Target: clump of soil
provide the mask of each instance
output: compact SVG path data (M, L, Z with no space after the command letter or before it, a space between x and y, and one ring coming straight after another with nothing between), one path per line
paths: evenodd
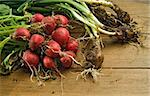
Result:
M80 44L80 49L79 47L80 52L78 54L79 56L80 54L79 59L85 69L92 68L98 69L101 68L104 58L104 55L102 53L102 49L100 43L100 39L98 38L94 38L90 39L83 39L79 40ZM84 34L85 38L86 38L85 33L84 25L78 21L70 21L70 25L72 26L70 29L70 31L73 36L74 37L79 39L83 37ZM82 61L80 60L81 58L82 60Z
M87 68L91 68L95 67L93 68L98 69L102 67L102 64L104 59L104 55L102 53L101 46L99 40L93 39L88 40L87 42L83 42L84 46L83 50L82 48L82 53L83 53L86 59L86 63L85 61L84 66L87 70Z
M115 35L119 41L123 42L127 42L131 41L133 42L140 43L139 39L138 41L139 35L139 30L137 26L137 22L134 21L128 13L128 12L125 11L121 9L118 5L114 4L112 5L114 6L108 7L107 5L107 7L100 4L89 4L89 6L94 15L98 18L98 20L104 24L105 25L103 29L106 30L114 32L117 32L117 35Z

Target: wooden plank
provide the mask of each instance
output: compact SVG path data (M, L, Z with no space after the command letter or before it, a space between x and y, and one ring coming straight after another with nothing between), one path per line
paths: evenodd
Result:
M150 57L150 49L137 48L133 46L129 45L123 45L116 42L112 41L112 39L110 39L105 41L104 40L105 46L104 50L103 48L103 53L105 57L103 58L105 59L103 65L105 67L150 67L150 61L149 63ZM140 27L143 27L142 33L146 35L145 36L147 35L147 39L144 41L144 45L150 48L150 26L149 28L150 23L149 10L150 8L148 3L141 2L140 0L121 0L121 2L118 0L113 0L113 1L126 11L130 13L128 14L131 14L131 18L132 16L138 23ZM142 0L145 1L147 0Z
M109 66L114 67L128 67L126 66L130 67L128 66L133 67L150 67L150 61L149 63L150 57L150 49L147 49L137 48L133 46L129 45L114 44L112 45L106 46L106 48L104 48L103 53L105 57L104 56L104 61L103 66L108 67L108 66L111 67Z
M147 0L143 0L143 1L147 1L147 3L145 2L141 2L138 0L121 0L121 3L120 0L113 0L113 2L114 2L119 5L121 5L118 7L120 7L124 10L128 12L129 12L130 15L138 18L141 17L145 18L146 16L146 18L149 17L150 17L149 15L149 11L150 7L149 6L150 2L149 4Z
M111 96L149 96L150 94L150 89L149 91L150 85L150 79L148 78L149 76L150 70L144 69L146 70L136 69L115 69L117 70L103 69L100 77L98 77L98 81L95 83L89 80L85 82L83 79L75 80L76 77L79 72L73 72L69 71L63 74L67 77L67 78L63 80L63 90L64 95L62 96ZM40 87L37 86L36 83L32 83L29 79L29 74L22 72L24 71L18 70L17 72L9 76L5 77L0 77L1 82L0 85L0 92L1 96L49 96L47 95L54 96L61 96L61 92L60 81L59 79L52 81L47 81L45 82L46 86Z
M114 3L119 4L119 8L120 7L125 11L126 11L130 14L133 19L139 23L140 27L143 27L143 30L148 29L150 24L150 8L149 4L150 6L150 1L148 0L120 0L122 1L118 0L113 0L113 2L116 2Z
M107 42L106 47L103 51L105 56L104 67L111 68L111 67L116 68L116 69L103 69L101 75L98 79L97 83L93 83L92 81L88 80L85 82L82 78L77 81L75 80L77 75L80 72L74 72L68 71L63 74L67 77L63 82L64 96L150 96L150 80L149 76L150 74L150 70L148 69L150 66L149 59L150 61L150 49L141 49L138 51L135 47L128 45L122 45L117 43L111 42L108 44ZM21 70L19 70L9 76L0 76L0 96L61 96L60 78L56 79L58 80L50 81L46 81L45 84L46 86L42 87L38 87L36 82L32 83L29 79L29 74ZM149 18L148 11L149 11L148 7L149 5L144 3L139 0L112 0L117 3L122 7L120 8L122 8L128 12L139 22L140 26L144 26L144 31L148 32L150 30L149 27L150 24L148 23L150 19ZM147 39L146 43L150 45L149 41L150 39ZM130 67L130 68L134 68L132 69L126 69ZM122 69L117 69L118 68L124 68Z

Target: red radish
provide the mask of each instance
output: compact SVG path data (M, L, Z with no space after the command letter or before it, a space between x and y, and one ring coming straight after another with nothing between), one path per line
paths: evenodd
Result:
M59 25L67 25L69 22L68 18L62 15L56 15L54 16L55 22Z
M50 57L54 58L58 56L58 53L56 53L56 52L59 52L61 49L60 45L56 41L53 40L51 40L47 43L48 49L45 50L45 54ZM54 52L55 51L55 52Z
M31 35L29 31L25 28L21 28L23 27L19 28L14 32L14 35L17 40L18 39L29 39Z
M76 39L72 38L70 38L70 39L66 45L66 50L68 50L72 51L76 53L78 49L79 44L78 43Z
M69 56L65 56L61 58L60 57L61 64L62 62L63 67L68 68L70 68L72 64L72 60Z
M35 50L36 49L44 42L45 38L41 35L37 34L33 34L30 39L29 42L29 46L31 50Z
M43 59L43 63L44 67L50 69L51 68L55 68L55 64L52 58L51 58L47 56L46 55Z
M35 13L31 19L32 24L33 23L37 22L41 22L44 17L42 14L38 13L36 13L36 15Z
M65 51L64 53L68 54L66 55L65 57L65 55L62 57L60 59L61 62L65 68L70 68L72 64L72 60L73 61L69 56L66 56L68 55L72 56L74 59L75 57L76 56L74 52L70 51Z
M52 39L59 43L61 46L66 45L66 44L68 41L70 37L70 33L69 32L66 28L60 27L56 29L52 34Z
M39 63L39 56L38 55L34 53L29 50L26 50L23 54L23 58L22 56L23 60L26 60L24 61L30 65L35 66L37 66Z
M54 30L56 26L56 24L54 18L53 18L49 16L45 17L42 19L42 21L45 25L45 30L48 35L52 35L51 34Z
M53 59L47 56L46 55L43 59L43 63L44 67L49 69L53 69L57 72L59 76L64 77L60 72L55 65L55 63Z

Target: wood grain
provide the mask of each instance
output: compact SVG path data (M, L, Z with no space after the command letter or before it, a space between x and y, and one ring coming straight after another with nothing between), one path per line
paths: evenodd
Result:
M122 45L118 43L113 42L110 40L104 45L106 46L103 50L105 56L105 60L103 64L104 65L104 69L102 70L101 74L96 83L94 83L89 79L85 82L82 78L77 81L76 80L75 81L77 74L81 73L72 70L66 71L68 72L63 73L67 78L63 80L63 86L64 92L63 96L150 96L150 77L149 79L150 71L150 49L138 48L136 48L130 45ZM30 74L29 73L25 73L24 71L20 69L13 73L9 76L0 76L0 96L62 96L60 83L60 78L57 78L57 80L50 81L46 81L45 84L47 86L39 87L37 86L37 82L31 82L29 78ZM120 5L119 6L131 14L131 15L139 24L139 26L143 27L143 32L147 32L150 33L150 27L149 29L150 24L149 5L150 4L146 3L150 0L112 0L116 3ZM146 42L145 40L144 44L150 47L150 36L148 36ZM147 2L143 2L143 1L147 1Z
M135 46L129 45L123 45L110 40L105 43L105 49L104 47L103 51L105 55L105 57L104 64L102 64L106 67L142 67L150 67L150 61L149 63L150 57L150 49L144 48L136 48ZM149 3L143 3L145 2L149 2L146 0L112 0L116 3L120 5L120 7L129 13L133 19L134 20L138 23L139 27L141 27L142 33L145 33L145 37L147 34L147 38L144 42L144 45L150 48L150 16L149 14L150 10Z
M79 72L73 72L69 71L65 73L64 73L67 78L63 80L64 96L110 96L149 96L150 94L150 89L149 91L150 86L149 79L149 74L150 70L146 69L145 70L141 69L104 69L101 74L96 83L94 83L90 80L84 81L83 79L75 80L76 77ZM47 95L54 96L61 96L60 79L55 80L53 81L49 81L45 82L46 86L40 87L37 86L35 81L33 84L29 79L29 74L27 74L20 70L18 70L18 71L10 76L5 77L1 78L0 88L2 96L49 96Z

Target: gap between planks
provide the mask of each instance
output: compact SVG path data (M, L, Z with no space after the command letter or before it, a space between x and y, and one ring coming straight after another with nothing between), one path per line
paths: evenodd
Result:
M150 67L104 67L101 69L150 69Z
M102 67L102 71L104 69L136 69L134 70L138 69L137 70L141 69L145 70L144 69L148 70L146 69L150 69L150 67ZM84 70L81 68L72 68L69 70L77 72Z

